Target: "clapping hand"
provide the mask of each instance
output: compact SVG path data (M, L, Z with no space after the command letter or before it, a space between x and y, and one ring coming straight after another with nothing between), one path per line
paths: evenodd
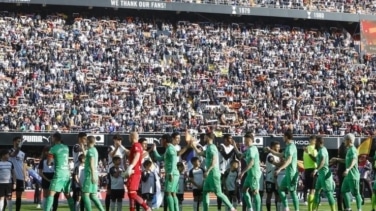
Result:
M185 133L185 140L187 144L187 146L188 146L192 147L193 141L193 139L191 135L188 131L188 129Z

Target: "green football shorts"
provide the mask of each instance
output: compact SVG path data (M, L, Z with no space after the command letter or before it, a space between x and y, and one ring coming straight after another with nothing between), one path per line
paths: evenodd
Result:
M50 186L50 190L55 192L59 192L68 193L70 192L71 184L71 179L68 177L63 177L65 178L59 177L54 177L51 181Z
M98 191L98 183L92 183L91 178L91 176L85 176L84 183L82 187L82 190L80 190L84 193L95 193L95 195Z
M335 190L335 185L331 172L329 172L325 175L319 175L317 178L315 186L315 190L317 191L321 190L326 192L330 192Z
M297 172L293 175L290 174L286 172L285 176L282 180L279 186L279 189L282 190L292 191L296 191L298 182L299 174L299 172Z
M203 191L206 192L216 192L221 191L221 174L216 172L211 171L208 176L209 177L205 178L203 186Z
M354 195L358 195L359 193L359 181L361 180L357 179L349 178L350 177L346 176L343 181L341 188L341 192L344 193L350 192Z
M165 184L165 188L164 192L167 192L176 193L178 188L179 176L178 174L173 174L172 179L171 181L169 177L169 176L166 175Z
M259 185L260 178L258 178L252 175L247 175L246 179L245 179L243 187L246 188L248 188L253 191L255 190L259 190L260 186L259 187L260 183Z

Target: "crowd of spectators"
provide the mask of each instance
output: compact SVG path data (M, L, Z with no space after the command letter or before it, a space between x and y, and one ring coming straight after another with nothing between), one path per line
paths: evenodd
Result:
M346 132L353 132L357 134L368 134L375 129L374 65L371 57L360 58L356 47L358 42L342 27L317 27L253 23L218 23L179 21L164 22L134 17L118 18L75 17L70 21L64 13L47 16L3 13L0 20L0 128L3 131L42 131L59 130L65 132L88 130L100 132L128 132L135 129L140 133L182 131L187 129L198 132L209 126L216 131L237 134L250 130L260 134L280 134L288 127L294 128L294 134L322 134L339 135Z
M307 10L314 11L335 12L357 14L375 14L376 6L375 1L367 0L309 0L166 0L164 1L180 2L184 2L200 4L215 4L234 5L254 7L272 8L293 9Z

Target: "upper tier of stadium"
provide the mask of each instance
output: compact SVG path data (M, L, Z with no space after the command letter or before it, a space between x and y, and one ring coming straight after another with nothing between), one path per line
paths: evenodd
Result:
M57 129L64 131L92 130L125 132L135 129L141 132L164 132L189 129L199 130L209 125L231 133L238 134L253 129L259 134L280 134L288 127L292 125L296 134L340 134L341 130L363 134L368 134L375 129L375 69L373 56L360 56L356 33L358 29L357 24L349 25L330 22L254 19L243 19L236 17L208 22L209 17L191 17L167 14L168 19L162 19L162 15L153 12L158 18L135 11L127 11L125 15L121 12L100 10L73 14L51 13L51 7L41 12L29 13L1 12L0 21L0 130L33 131ZM200 18L206 21L192 21Z
M0 0L0 3L10 3L18 5L34 5L49 6L53 5L66 6L81 6L91 8L110 8L119 9L123 8L143 10L155 10L181 12L188 12L211 13L224 14L242 16L242 15L249 16L282 17L287 18L306 19L325 20L349 22L358 22L362 20L376 20L375 11L375 1L367 0L311 0L149 0L79 0L81 1L73 0Z

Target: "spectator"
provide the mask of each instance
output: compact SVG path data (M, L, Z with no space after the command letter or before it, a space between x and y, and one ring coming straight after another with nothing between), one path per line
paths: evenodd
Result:
M375 98L372 91L376 86L372 81L374 77L374 67L372 57L360 58L354 47L355 40L344 28L323 26L319 28L304 26L254 23L242 24L229 24L191 23L183 20L176 23L162 22L155 23L146 19L131 17L124 20L104 18L100 20L94 18L76 17L71 25L62 14L43 17L37 14L25 16L7 13L0 18L0 86L3 91L0 95L0 129L6 131L46 131L57 130L65 132L88 130L105 133L129 132L135 130L139 132L181 132L187 129L197 133L210 125L215 131L237 135L252 129L258 134L282 134L289 127L293 127L294 134L328 134L339 135L349 132L366 135L375 129ZM312 0L309 6L326 10L356 3L329 3L325 5ZM255 5L270 5L272 1L254 1ZM358 10L367 4L362 1L355 6ZM295 1L291 6L302 5L302 1Z

